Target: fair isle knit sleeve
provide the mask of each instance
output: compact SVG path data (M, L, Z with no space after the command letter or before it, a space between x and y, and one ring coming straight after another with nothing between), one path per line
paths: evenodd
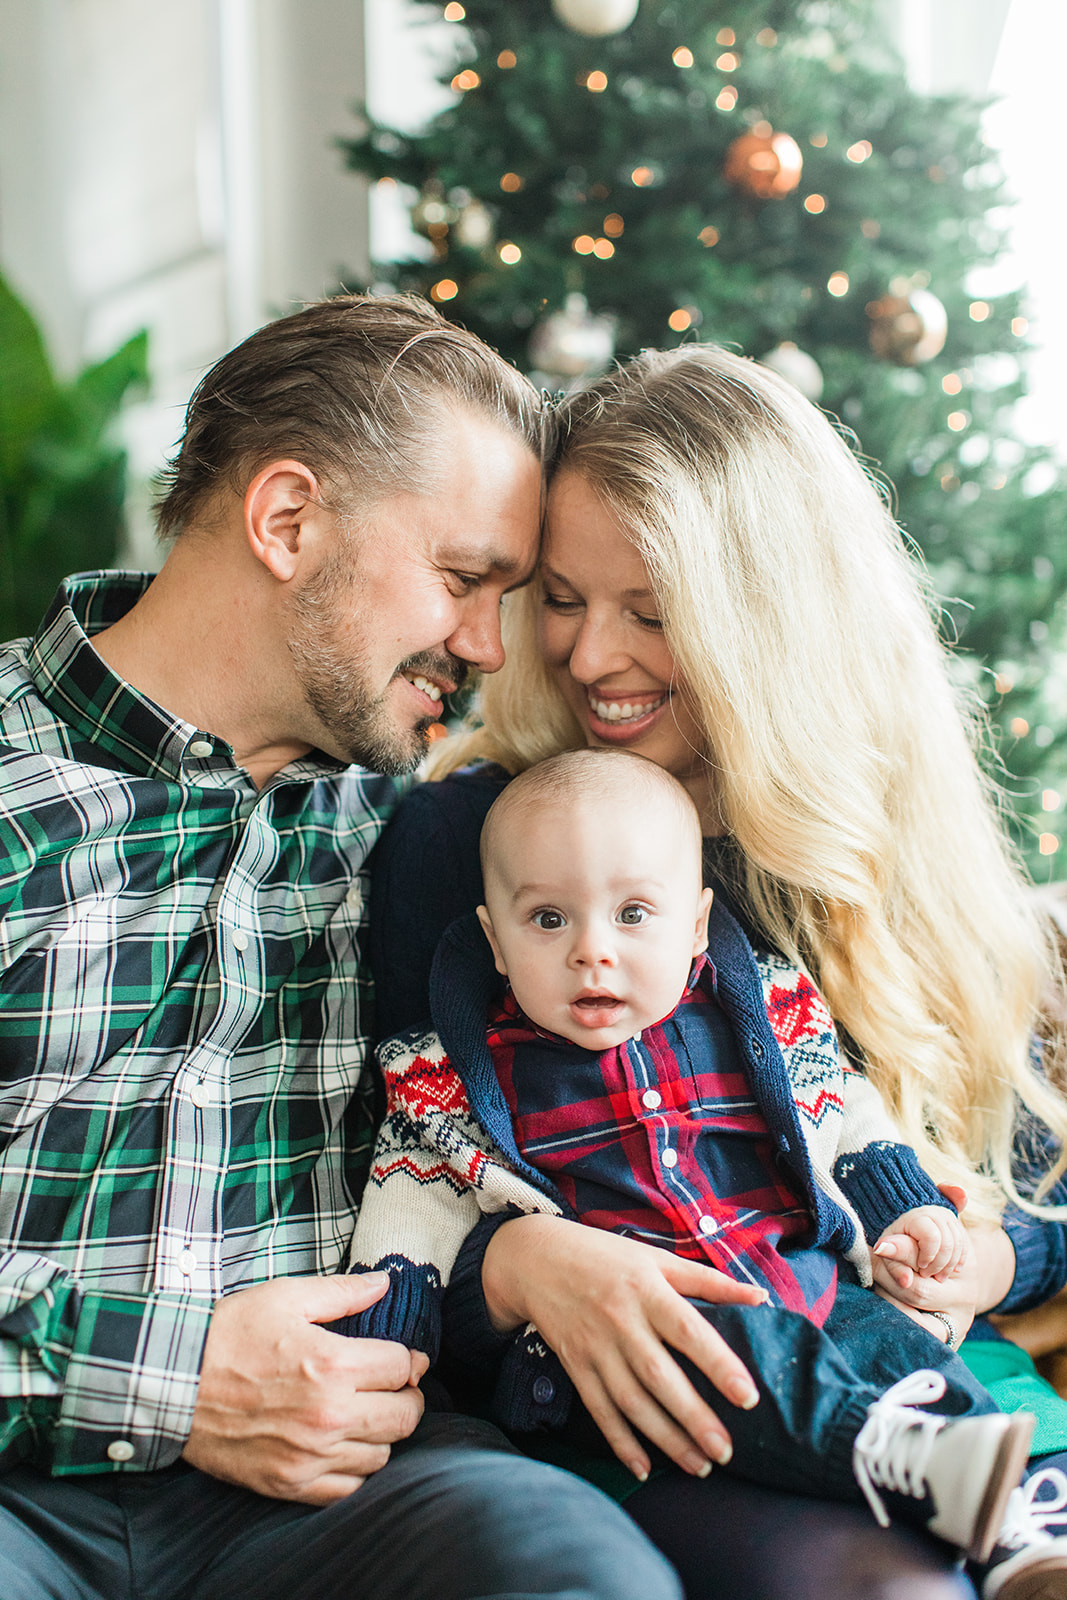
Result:
M380 1131L349 1254L349 1271L387 1271L391 1286L376 1304L331 1326L353 1336L388 1338L425 1352L434 1362L440 1346L441 1299L462 1244L483 1214L559 1209L511 1170L504 1157L474 1117L462 1080L449 1062L437 1034L407 1034L386 1042L378 1051L387 1089L387 1114Z
M875 1244L887 1227L913 1207L936 1206L956 1210L921 1167L915 1151L903 1142L879 1094L863 1073L845 1063L842 1130L832 1177L859 1217L868 1243Z

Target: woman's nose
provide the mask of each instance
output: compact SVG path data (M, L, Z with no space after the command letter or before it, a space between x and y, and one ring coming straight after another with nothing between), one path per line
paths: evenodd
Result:
M617 631L610 623L587 615L578 633L568 663L572 676L581 683L591 684L626 669L631 660Z

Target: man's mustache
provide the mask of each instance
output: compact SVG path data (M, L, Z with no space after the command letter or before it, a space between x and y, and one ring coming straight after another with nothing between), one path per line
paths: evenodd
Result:
M447 652L441 653L428 651L415 654L403 661L397 669L397 674L407 675L416 674L438 682L443 681L454 685L448 693L456 693L464 687L469 674L469 664Z

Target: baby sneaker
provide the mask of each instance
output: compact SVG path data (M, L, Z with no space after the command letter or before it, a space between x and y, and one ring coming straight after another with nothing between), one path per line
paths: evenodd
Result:
M987 1562L1005 1525L1010 1498L1023 1477L1035 1420L1028 1413L993 1413L954 1418L913 1409L942 1398L946 1385L941 1372L922 1369L897 1382L869 1407L867 1418L853 1445L853 1472L879 1523L888 1526L889 1518L880 1490L909 1522L920 1522L932 1533L957 1546L976 1562ZM1027 1591L1019 1590L1010 1600L1020 1600ZM993 1591L987 1591L982 1600L992 1600ZM1067 1589L1055 1591L1067 1600Z
M1067 1595L1067 1536L1050 1533L1050 1527L1067 1525L1067 1474L1056 1468L1047 1468L1037 1472L1010 1495L1005 1520L997 1538L981 1588L982 1600L1063 1600ZM1052 1488L1052 1494L1039 1499L1040 1490L1046 1487Z

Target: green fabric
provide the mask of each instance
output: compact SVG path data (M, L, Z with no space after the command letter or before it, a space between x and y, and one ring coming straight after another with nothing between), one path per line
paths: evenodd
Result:
M1023 1410L1032 1412L1036 1418L1036 1426L1031 1448L1032 1455L1041 1455L1067 1449L1067 1403L1038 1373L1030 1356L1011 1341L978 1339L964 1341L959 1353L972 1373L985 1387L1001 1410L1008 1413Z

